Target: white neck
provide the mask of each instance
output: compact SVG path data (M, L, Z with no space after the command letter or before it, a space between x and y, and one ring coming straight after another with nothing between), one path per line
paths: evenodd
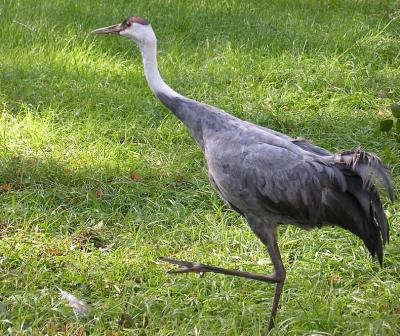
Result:
M140 44L139 45L143 60L145 76L147 81L150 88L154 94L160 93L170 97L180 97L180 95L167 85L161 77L158 70L157 61L157 46L155 40L154 43Z

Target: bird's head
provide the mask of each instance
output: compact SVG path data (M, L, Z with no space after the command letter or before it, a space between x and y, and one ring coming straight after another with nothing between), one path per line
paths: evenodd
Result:
M131 38L135 42L139 45L150 44L155 42L156 38L152 28L149 22L143 18L138 16L134 16L125 20L121 23L106 27L96 29L91 32L93 34L117 34Z

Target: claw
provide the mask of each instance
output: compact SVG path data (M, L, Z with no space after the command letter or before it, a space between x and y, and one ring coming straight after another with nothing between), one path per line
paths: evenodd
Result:
M179 260L174 259L165 257L160 257L159 259L161 260L172 264L182 266L178 268L170 270L166 273L172 274L187 273L203 273L207 271L207 266L202 264Z

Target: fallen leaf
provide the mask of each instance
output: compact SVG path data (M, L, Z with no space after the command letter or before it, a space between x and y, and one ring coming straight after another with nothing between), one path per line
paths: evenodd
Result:
M87 315L90 309L90 306L83 300L78 299L77 297L70 293L61 289L61 288L57 287L60 292L61 296L68 301L69 306L73 309L74 312L77 317Z
M290 110L288 106L283 106L282 110L285 112L288 112Z
M141 177L140 177L139 173L135 172L132 172L130 175L131 180L132 180L136 182L140 181Z
M61 250L55 249L48 249L47 251L50 255L54 255L58 256L63 255L63 252Z
M101 198L103 195L103 194L102 190L99 189L95 191L95 195L97 199Z
M1 184L0 186L0 190L7 191L9 191L11 188L12 187L8 184Z

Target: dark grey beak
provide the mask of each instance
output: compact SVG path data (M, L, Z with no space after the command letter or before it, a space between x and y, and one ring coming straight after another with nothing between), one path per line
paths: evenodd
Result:
M91 32L91 34L114 34L118 33L124 29L126 28L122 25L124 24L118 24L114 25L96 29Z

